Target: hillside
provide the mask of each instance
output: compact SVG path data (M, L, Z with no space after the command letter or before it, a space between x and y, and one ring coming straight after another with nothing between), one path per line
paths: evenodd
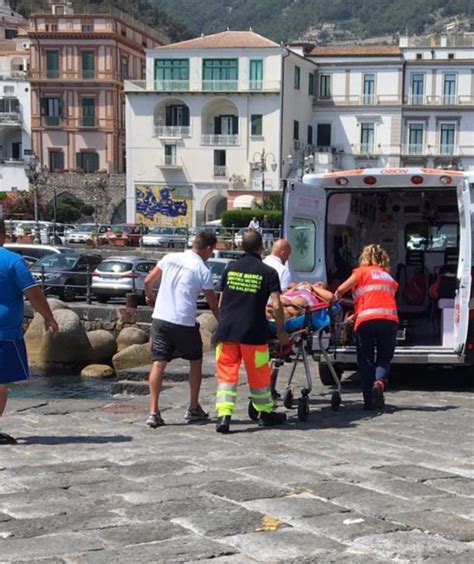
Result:
M324 24L335 24L336 37L341 36L362 38L400 33L421 33L441 19L458 15L474 15L473 0L223 0L151 0L158 7L183 24L194 36L223 30L229 28L235 30L252 28L253 30L277 41L286 41L300 39L313 29L320 27ZM324 31L323 35L335 35Z

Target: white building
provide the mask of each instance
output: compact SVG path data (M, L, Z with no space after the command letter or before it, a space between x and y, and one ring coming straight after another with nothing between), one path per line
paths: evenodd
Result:
M126 81L127 220L156 224L198 224L218 218L225 208L246 206L261 197L263 184L265 193L280 190L280 180L291 173L287 155L292 154L299 162L301 151L307 143L313 144L313 111L315 63L253 32L232 32L228 31L147 51L146 81ZM266 169L262 178L262 152L266 160Z

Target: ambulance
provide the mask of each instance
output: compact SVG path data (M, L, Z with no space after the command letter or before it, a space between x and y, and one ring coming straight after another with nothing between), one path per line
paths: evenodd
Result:
M474 173L424 168L385 168L381 169L364 169L305 175L302 182L287 180L284 190L284 236L290 241L292 248L290 264L295 280L326 281L332 290L351 274L365 245L379 242L391 257L391 274L399 283L397 298L400 321L394 363L401 365L433 365L455 367L468 367L474 365L474 296L473 292L474 220ZM333 338L332 359L337 372L357 367L354 337L344 332ZM323 383L333 383L326 364L320 362L320 376Z

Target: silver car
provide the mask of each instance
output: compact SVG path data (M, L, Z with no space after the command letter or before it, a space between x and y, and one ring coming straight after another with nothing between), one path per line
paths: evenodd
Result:
M66 244L85 244L92 239L95 233L99 237L104 236L106 232L110 230L112 226L108 225L91 223L89 224L84 224L78 225L75 231L70 231L66 238Z
M221 292L221 284L222 276L225 270L236 259L220 258L211 258L206 262L206 266L210 269L212 276L214 287L215 292ZM207 301L205 297L203 292L201 292L198 297L197 302L198 306L207 306Z
M128 293L136 293L139 297L140 303L145 303L145 294L144 281L147 275L156 265L156 261L139 257L111 257L104 260L98 265L92 276L92 283L91 288L93 293L99 302L106 303L111 297L123 297Z
M152 247L163 247L167 248L178 247L185 248L187 241L187 228L163 227L157 227L150 230L148 234L142 236L142 245Z

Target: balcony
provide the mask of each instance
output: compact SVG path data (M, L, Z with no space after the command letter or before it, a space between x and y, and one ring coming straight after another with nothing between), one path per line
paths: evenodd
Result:
M0 112L0 126L6 126L21 127L21 117L19 112Z
M216 177L227 177L228 173L227 172L227 168L224 164L224 166L218 165L214 165L213 172L213 176Z
M402 154L410 156L418 156L426 154L426 150L424 145L421 142L420 144L416 143L415 144L411 144L405 145L402 147Z
M49 79L59 79L59 70L57 69L53 69L55 70L46 70L46 78Z
M183 166L181 162L176 156L177 155L165 155L160 161L157 166L158 168L163 169L175 170L179 170L183 168Z
M82 69L82 79L87 80L91 80L95 79L95 70L92 70Z
M222 92L253 93L280 93L281 81L259 80L165 80L127 80L125 83L125 91L137 93L142 92Z
M411 95L404 97L404 104L411 106L474 106L474 97L467 95Z
M58 127L61 125L62 117L60 116L44 116L42 119L42 125L48 127Z
M347 95L320 96L316 98L313 105L317 107L320 106L361 106L365 105L376 106L387 106L400 105L402 101L402 98L396 94L392 95L381 95L369 94L367 95Z
M161 138L176 138L191 137L191 126L154 126L154 136Z
M79 119L79 127L84 128L94 128L98 127L98 121L96 117L96 116L91 115L93 116L81 116Z
M170 92L186 92L190 90L189 85L189 80L156 80L152 89L159 92L163 91ZM130 82L147 82L145 81L127 81Z
M221 92L233 92L238 91L239 87L239 80L202 80L202 91Z
M238 146L240 142L239 139L239 135L231 134L203 134L201 137L201 145L210 146Z

